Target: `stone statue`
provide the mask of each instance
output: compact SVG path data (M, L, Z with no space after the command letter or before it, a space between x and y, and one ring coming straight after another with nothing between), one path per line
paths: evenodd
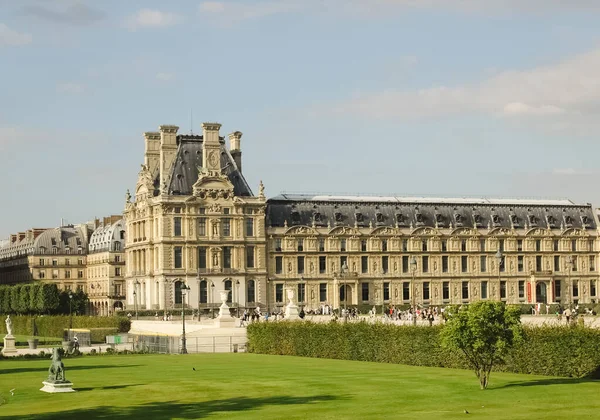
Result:
M12 336L12 321L10 317L10 315L8 315L5 321L6 325L7 333L8 336Z
M126 203L130 203L131 201L131 195L129 189L127 189L126 196Z
M263 198L265 196L264 193L265 188L263 183L261 179L259 185L259 197Z
M65 376L64 365L61 359L60 353L58 348L52 348L52 362L50 367L48 371L48 378L47 382L55 383L58 382L67 382Z

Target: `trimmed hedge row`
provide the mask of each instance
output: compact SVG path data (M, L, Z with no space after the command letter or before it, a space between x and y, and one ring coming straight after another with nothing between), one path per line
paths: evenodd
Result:
M13 324L13 334L34 336L34 326L37 330L35 335L47 337L62 337L65 329L69 327L70 317L67 315L58 315L54 316L17 316L11 317ZM115 332L128 332L132 323L125 317L105 317L83 316L72 316L73 328L94 329L109 329ZM99 332L92 334L92 341L104 332ZM6 333L4 322L1 329ZM100 341L104 341L103 337Z
M248 328L248 351L254 353L379 362L424 366L468 369L462 354L458 351L441 348L440 333L443 326L421 327L361 323L336 323L287 322L252 323ZM497 366L495 370L508 372L571 377L597 377L600 373L600 331L586 327L524 327L524 341L510 352L504 365Z

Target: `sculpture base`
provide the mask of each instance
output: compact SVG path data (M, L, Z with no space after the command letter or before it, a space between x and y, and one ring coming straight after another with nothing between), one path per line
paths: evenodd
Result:
M290 304L286 306L285 313L285 320L296 320L300 319L299 317L299 313L298 306L293 304Z
M59 382L55 383L51 382L43 381L43 387L39 390L48 393L56 393L77 392L72 388L73 384L70 382Z
M6 335L4 338L4 346L2 350L2 354L8 356L17 354L17 350L15 346L15 340L14 336L10 335Z
M214 323L215 327L220 328L234 328L235 326L235 319L229 315L228 311L227 314L223 315L219 315L214 321Z

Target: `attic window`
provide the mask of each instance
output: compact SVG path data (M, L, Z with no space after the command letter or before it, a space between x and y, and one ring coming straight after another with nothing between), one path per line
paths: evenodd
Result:
M423 225L424 223L424 221L422 213L418 212L415 215L416 221L418 226L419 225Z
M293 223L298 223L300 220L300 215L298 211L294 210L291 214L291 218Z
M580 217L582 218L581 219L583 227L587 227L590 226L589 220L588 216L584 215Z
M382 213L378 212L377 214L376 212L376 222L379 223L383 223L384 219L384 217Z
M556 226L556 222L553 216L549 215L546 218L548 226L551 228L552 228Z
M313 212L313 220L316 222L321 222L321 214L319 212L315 212L314 214Z
M519 225L518 217L514 214L509 215L511 223L514 227L518 227Z
M537 217L534 215L528 215L529 224L532 226L537 226Z
M402 213L396 213L396 222L399 224L403 224L404 222L404 217Z
M475 226L479 227L482 226L482 219L480 214L474 214L473 217Z
M364 220L363 214L359 212L357 212L356 214L355 212L356 221L359 222L363 222Z
M500 223L500 219L499 215L495 214L492 214L492 222L494 225L498 225Z
M572 225L572 217L568 215L566 215L565 217L564 215L564 220L565 224L567 227L571 227Z
M440 224L443 223L443 217L440 213L436 213L435 216L436 223Z
M56 240L55 238L51 238L51 242L52 246L56 246Z
M343 216L341 212L335 212L335 221L338 222L342 222L343 218Z

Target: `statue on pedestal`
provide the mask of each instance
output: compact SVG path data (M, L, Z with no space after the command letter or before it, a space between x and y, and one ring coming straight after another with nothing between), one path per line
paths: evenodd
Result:
M63 364L58 348L52 348L52 362L50 367L48 371L48 377L47 382L56 383L67 382L65 378L64 364Z
M7 333L8 336L12 336L12 321L10 317L10 315L8 315L5 321L6 325Z

